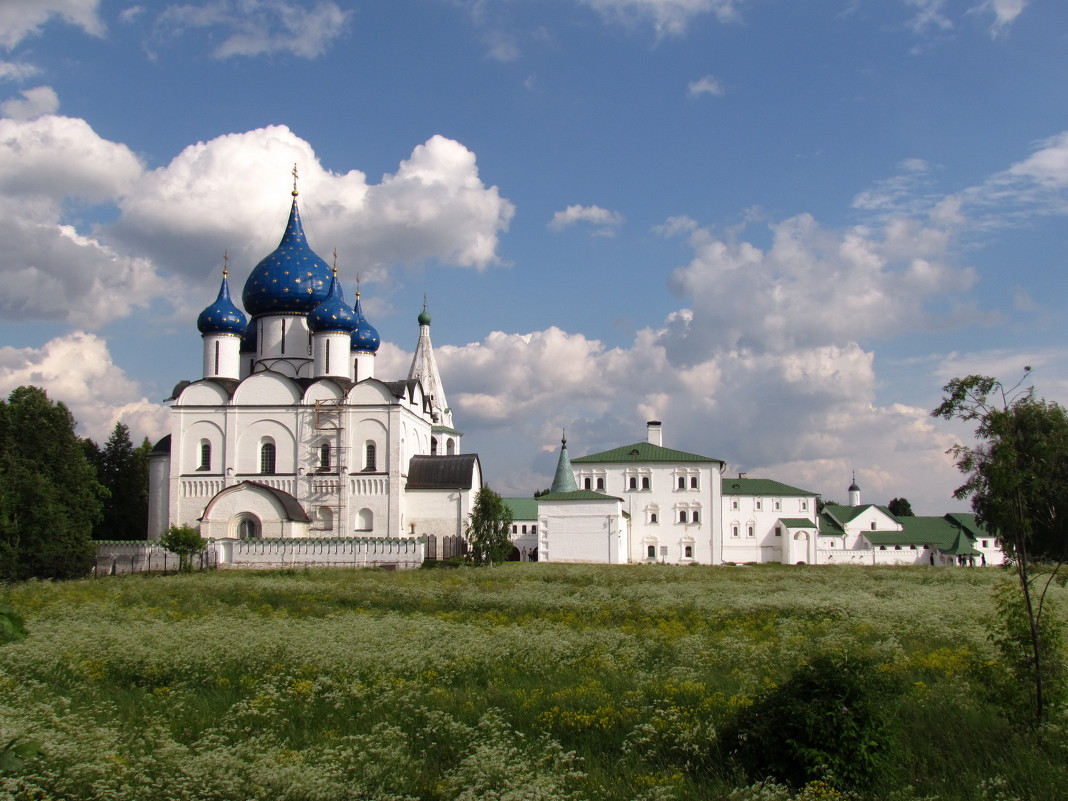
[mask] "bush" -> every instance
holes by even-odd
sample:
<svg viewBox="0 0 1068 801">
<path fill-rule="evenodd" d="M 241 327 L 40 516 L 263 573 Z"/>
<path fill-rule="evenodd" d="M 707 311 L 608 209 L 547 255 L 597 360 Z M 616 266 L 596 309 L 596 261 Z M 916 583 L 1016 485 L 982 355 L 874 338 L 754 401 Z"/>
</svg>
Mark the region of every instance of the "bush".
<svg viewBox="0 0 1068 801">
<path fill-rule="evenodd" d="M 898 751 L 898 733 L 892 718 L 897 693 L 895 683 L 866 659 L 822 657 L 801 668 L 788 681 L 758 697 L 752 705 L 742 709 L 722 740 L 753 782 L 771 777 L 799 789 L 811 781 L 827 779 L 838 786 L 853 789 L 885 788 L 893 777 Z"/>
</svg>

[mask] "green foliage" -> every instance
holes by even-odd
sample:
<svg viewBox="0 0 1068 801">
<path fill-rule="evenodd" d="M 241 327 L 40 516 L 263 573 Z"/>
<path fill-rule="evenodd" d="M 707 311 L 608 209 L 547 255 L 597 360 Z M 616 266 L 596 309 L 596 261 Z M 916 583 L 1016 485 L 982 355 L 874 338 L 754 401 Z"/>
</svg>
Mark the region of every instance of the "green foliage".
<svg viewBox="0 0 1068 801">
<path fill-rule="evenodd" d="M 44 391 L 35 387 L 21 387 L 14 390 L 6 401 L 0 401 L 0 579 L 19 580 L 33 577 L 66 579 L 86 575 L 92 566 L 94 551 L 90 533 L 101 513 L 101 500 L 105 493 L 86 458 L 84 446 L 75 433 L 75 421 L 64 404 L 51 402 Z"/>
<path fill-rule="evenodd" d="M 39 742 L 47 756 L 0 780 L 5 795 L 39 799 L 131 798 L 139 801 L 321 799 L 595 799 L 599 801 L 744 799 L 748 801 L 995 801 L 981 790 L 997 779 L 1007 798 L 1062 801 L 1068 781 L 1068 735 L 1011 726 L 985 695 L 975 670 L 997 656 L 983 622 L 999 572 L 929 568 L 785 567 L 775 570 L 508 563 L 489 570 L 398 571 L 322 569 L 196 572 L 163 579 L 143 575 L 10 585 L 4 599 L 23 614 L 33 636 L 0 648 L 0 743 L 24 733 Z M 887 702 L 902 728 L 901 787 L 849 793 L 833 779 L 786 791 L 762 781 L 759 789 L 715 753 L 737 711 L 819 653 L 871 654 L 874 675 L 900 678 L 906 694 Z M 1068 604 L 1068 590 L 1055 585 L 1050 592 L 1062 611 Z"/>
<path fill-rule="evenodd" d="M 887 508 L 891 513 L 897 517 L 910 517 L 914 515 L 910 502 L 905 498 L 894 498 L 889 503 Z"/>
<path fill-rule="evenodd" d="M 1019 680 L 1029 682 L 1033 723 L 1045 724 L 1049 702 L 1045 680 L 1054 667 L 1046 664 L 1048 647 L 1043 638 L 1049 622 L 1044 621 L 1046 594 L 1068 554 L 1068 412 L 1058 404 L 1036 398 L 1032 388 L 1019 389 L 1031 370 L 1025 367 L 1024 378 L 1010 389 L 993 377 L 972 375 L 945 385 L 943 402 L 931 415 L 975 423 L 976 446 L 957 445 L 949 450 L 967 481 L 955 491 L 956 498 L 970 498 L 978 520 L 1001 539 L 1003 549 L 1013 562 L 1031 653 L 1028 671 L 1017 660 L 1008 666 Z M 1018 608 L 1003 591 L 998 599 L 1004 627 L 1003 643 L 1019 642 Z M 1057 563 L 1043 583 L 1034 582 L 1034 563 L 1044 561 Z"/>
<path fill-rule="evenodd" d="M 1051 708 L 1068 701 L 1068 666 L 1065 661 L 1065 622 L 1052 601 L 1046 600 L 1045 609 L 1039 623 L 1039 635 L 1042 645 L 1042 659 L 1037 665 L 1032 645 L 1030 621 L 1025 599 L 1015 581 L 1004 581 L 997 586 L 994 593 L 996 617 L 989 633 L 1002 658 L 1001 665 L 1004 671 L 995 674 L 1001 699 L 1007 701 L 1010 710 L 1033 710 L 1036 702 L 1034 695 L 1036 686 L 1042 685 L 1045 695 L 1045 701 Z M 1037 671 L 1041 671 L 1041 681 L 1036 681 Z"/>
<path fill-rule="evenodd" d="M 102 451 L 91 439 L 85 442 L 87 457 L 96 470 L 98 481 L 108 492 L 103 501 L 103 514 L 94 529 L 94 538 L 108 540 L 138 540 L 146 538 L 148 506 L 148 457 L 152 447 L 146 438 L 136 449 L 132 444 L 127 425 L 117 422 Z"/>
<path fill-rule="evenodd" d="M 26 632 L 22 618 L 15 611 L 9 604 L 0 604 L 0 644 L 17 641 L 26 637 Z"/>
<path fill-rule="evenodd" d="M 724 735 L 724 746 L 734 754 L 752 781 L 770 777 L 796 788 L 833 776 L 834 785 L 856 789 L 888 787 L 901 754 L 894 714 L 898 686 L 870 660 L 821 656 L 804 666 L 782 685 L 768 691 L 738 713 L 737 719 Z"/>
<path fill-rule="evenodd" d="M 465 532 L 472 561 L 477 565 L 490 565 L 506 561 L 513 548 L 510 537 L 510 532 L 513 516 L 511 509 L 505 504 L 502 498 L 486 484 L 477 493 Z"/>
<path fill-rule="evenodd" d="M 188 526 L 172 525 L 161 538 L 160 545 L 167 550 L 179 556 L 180 560 L 180 569 L 184 571 L 191 571 L 191 557 L 204 551 L 208 542 L 199 535 L 198 529 Z"/>
<path fill-rule="evenodd" d="M 26 767 L 27 762 L 43 754 L 40 744 L 32 740 L 20 740 L 20 738 L 12 738 L 0 751 L 0 774 L 16 774 L 22 772 Z"/>
</svg>

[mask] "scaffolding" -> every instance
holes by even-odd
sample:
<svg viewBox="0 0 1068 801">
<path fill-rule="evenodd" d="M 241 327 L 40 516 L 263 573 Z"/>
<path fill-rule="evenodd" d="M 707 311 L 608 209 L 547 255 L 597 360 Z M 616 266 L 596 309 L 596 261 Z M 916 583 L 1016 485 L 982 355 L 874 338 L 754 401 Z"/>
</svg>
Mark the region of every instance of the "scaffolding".
<svg viewBox="0 0 1068 801">
<path fill-rule="evenodd" d="M 313 425 L 315 434 L 311 457 L 311 463 L 316 465 L 316 473 L 322 476 L 335 475 L 337 480 L 332 493 L 337 501 L 333 504 L 331 527 L 337 536 L 342 536 L 344 515 L 344 489 L 348 450 L 345 445 L 344 432 L 344 402 L 340 399 L 320 399 L 315 401 Z M 327 450 L 322 449 L 323 443 L 327 446 Z M 320 488 L 326 485 L 319 481 Z M 329 508 L 331 504 L 321 504 Z"/>
</svg>

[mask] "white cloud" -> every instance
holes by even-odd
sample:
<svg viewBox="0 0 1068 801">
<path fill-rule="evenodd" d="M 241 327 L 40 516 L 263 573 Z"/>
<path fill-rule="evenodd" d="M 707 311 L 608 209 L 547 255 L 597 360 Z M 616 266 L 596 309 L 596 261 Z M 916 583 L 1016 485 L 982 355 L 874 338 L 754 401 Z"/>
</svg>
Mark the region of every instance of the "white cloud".
<svg viewBox="0 0 1068 801">
<path fill-rule="evenodd" d="M 40 348 L 0 347 L 0 395 L 5 397 L 18 386 L 31 385 L 45 389 L 52 400 L 65 402 L 79 424 L 78 432 L 103 444 L 118 421 L 130 426 L 132 437 L 148 436 L 152 442 L 169 431 L 168 409 L 147 400 L 136 383 L 114 364 L 104 339 L 77 330 L 69 335 L 51 340 Z"/>
<path fill-rule="evenodd" d="M 706 94 L 718 97 L 722 97 L 726 95 L 726 90 L 722 82 L 714 76 L 710 75 L 706 75 L 688 84 L 688 95 L 691 97 L 698 97 Z"/>
<path fill-rule="evenodd" d="M 584 206 L 575 204 L 568 206 L 565 210 L 555 212 L 548 225 L 552 230 L 562 230 L 578 223 L 587 223 L 596 227 L 596 234 L 604 236 L 612 236 L 624 221 L 623 216 L 617 212 L 611 211 L 595 205 L 591 206 Z"/>
<path fill-rule="evenodd" d="M 941 31 L 949 30 L 953 27 L 953 23 L 945 13 L 946 0 L 905 0 L 907 6 L 917 9 L 915 15 L 909 20 L 908 25 L 914 33 L 923 34 L 932 30 Z"/>
<path fill-rule="evenodd" d="M 338 248 L 339 265 L 347 276 L 361 270 L 365 277 L 385 277 L 385 266 L 438 262 L 482 269 L 498 262 L 497 248 L 500 232 L 506 230 L 515 208 L 495 187 L 486 187 L 479 177 L 475 155 L 458 142 L 439 136 L 432 137 L 374 185 L 358 169 L 339 175 L 323 169 L 310 145 L 282 125 L 236 134 L 230 134 L 187 147 L 167 165 L 144 175 L 135 188 L 121 202 L 122 218 L 106 232 L 111 239 L 147 253 L 174 272 L 203 277 L 206 266 L 216 264 L 224 248 L 230 250 L 236 282 L 276 245 L 288 215 L 291 166 L 298 163 L 301 211 L 310 242 L 321 255 Z"/>
<path fill-rule="evenodd" d="M 583 4 L 592 8 L 608 18 L 629 24 L 650 22 L 659 36 L 683 34 L 691 22 L 700 15 L 714 14 L 720 22 L 736 21 L 739 17 L 739 7 L 744 6 L 747 0 L 580 0 Z"/>
<path fill-rule="evenodd" d="M 30 120 L 41 116 L 55 113 L 59 107 L 59 99 L 55 91 L 50 86 L 41 86 L 21 91 L 22 99 L 10 99 L 0 104 L 0 114 L 6 117 L 17 120 Z"/>
<path fill-rule="evenodd" d="M 323 55 L 336 40 L 346 32 L 352 14 L 331 0 L 320 0 L 312 5 L 290 0 L 210 0 L 199 4 L 177 4 L 168 6 L 158 17 L 157 26 L 161 32 L 181 33 L 188 29 L 218 29 L 225 37 L 212 53 L 216 58 L 223 59 L 234 56 L 254 56 L 284 52 L 309 59 Z"/>
<path fill-rule="evenodd" d="M 4 0 L 0 5 L 0 45 L 10 50 L 28 36 L 39 34 L 42 26 L 55 17 L 79 27 L 92 36 L 103 36 L 105 28 L 98 15 L 99 0 Z"/>
<path fill-rule="evenodd" d="M 992 35 L 996 37 L 1006 32 L 1009 27 L 1028 5 L 1029 0 L 987 0 L 976 7 L 980 10 L 991 12 L 994 16 L 994 21 L 991 28 Z"/>
<path fill-rule="evenodd" d="M 37 67 L 31 64 L 22 62 L 0 61 L 0 80 L 9 80 L 13 81 L 20 80 L 36 75 L 39 71 Z"/>
</svg>

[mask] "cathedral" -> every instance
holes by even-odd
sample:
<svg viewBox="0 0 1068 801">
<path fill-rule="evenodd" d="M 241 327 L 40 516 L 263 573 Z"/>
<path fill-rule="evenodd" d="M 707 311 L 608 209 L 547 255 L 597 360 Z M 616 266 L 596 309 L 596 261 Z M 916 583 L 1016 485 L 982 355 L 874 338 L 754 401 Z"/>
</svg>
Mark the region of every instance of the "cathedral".
<svg viewBox="0 0 1068 801">
<path fill-rule="evenodd" d="M 418 316 L 418 339 L 408 376 L 385 381 L 375 373 L 380 336 L 363 314 L 358 288 L 352 306 L 347 303 L 337 272 L 311 249 L 304 234 L 295 183 L 289 220 L 277 248 L 258 263 L 244 284 L 240 309 L 231 298 L 226 266 L 217 299 L 198 316 L 203 352 L 202 377 L 179 383 L 171 399 L 171 433 L 157 443 L 150 457 L 149 539 L 159 539 L 171 525 L 192 525 L 206 538 L 224 544 L 268 539 L 317 538 L 411 539 L 460 536 L 482 479 L 478 455 L 461 453 L 461 433 L 455 429 L 435 360 L 426 307 Z"/>
</svg>

